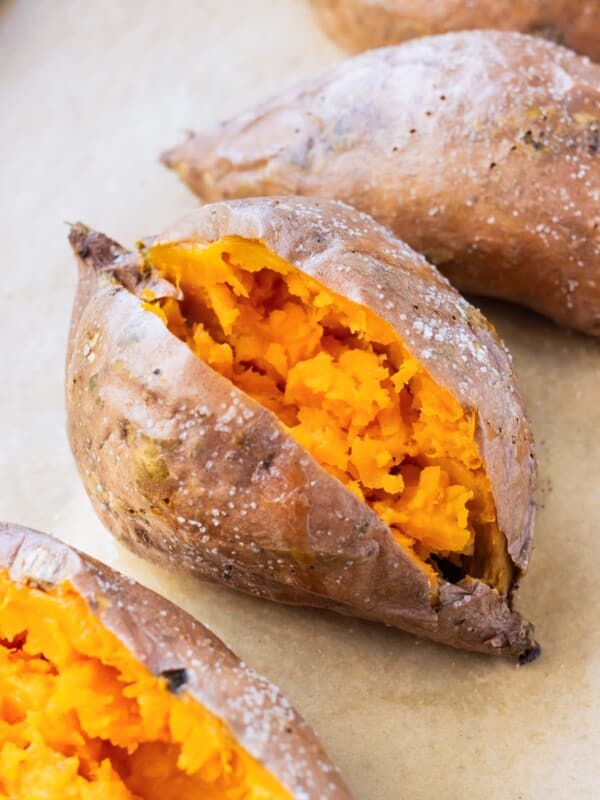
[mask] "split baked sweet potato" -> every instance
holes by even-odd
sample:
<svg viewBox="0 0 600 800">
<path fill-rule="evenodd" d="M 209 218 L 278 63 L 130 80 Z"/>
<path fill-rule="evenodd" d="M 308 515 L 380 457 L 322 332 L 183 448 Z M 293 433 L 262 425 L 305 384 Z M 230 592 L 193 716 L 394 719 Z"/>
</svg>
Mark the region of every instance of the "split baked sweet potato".
<svg viewBox="0 0 600 800">
<path fill-rule="evenodd" d="M 71 239 L 82 275 L 74 312 L 67 372 L 68 429 L 71 446 L 93 505 L 106 526 L 136 552 L 172 569 L 182 569 L 264 598 L 326 608 L 379 621 L 465 649 L 527 657 L 536 652 L 531 626 L 510 608 L 511 591 L 527 563 L 531 547 L 535 469 L 530 432 L 507 353 L 490 326 L 431 265 L 366 216 L 342 204 L 291 198 L 223 202 L 203 207 L 133 253 L 79 224 L 72 228 Z"/>
<path fill-rule="evenodd" d="M 378 47 L 397 44 L 409 39 L 435 34 L 473 29 L 494 29 L 534 34 L 553 40 L 595 60 L 600 60 L 600 0 L 433 0 L 330 0 L 310 0 L 326 32 L 342 45 L 355 52 Z"/>
<path fill-rule="evenodd" d="M 553 44 L 519 34 L 477 31 L 415 40 L 398 47 L 378 50 L 341 63 L 314 79 L 181 145 L 163 158 L 203 200 L 256 195 L 294 194 L 343 200 L 374 217 L 431 260 L 462 290 L 518 302 L 552 318 L 557 323 L 600 335 L 600 66 Z"/>
<path fill-rule="evenodd" d="M 350 800 L 350 795 L 313 734 L 275 687 L 244 666 L 219 640 L 193 618 L 143 586 L 46 535 L 12 525 L 0 524 L 0 797 L 21 800 L 290 800 Z"/>
</svg>

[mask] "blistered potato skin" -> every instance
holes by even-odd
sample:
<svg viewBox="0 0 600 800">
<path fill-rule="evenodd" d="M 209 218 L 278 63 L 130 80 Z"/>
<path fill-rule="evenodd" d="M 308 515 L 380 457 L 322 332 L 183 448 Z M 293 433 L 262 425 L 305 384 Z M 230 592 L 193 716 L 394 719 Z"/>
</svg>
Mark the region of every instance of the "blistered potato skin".
<svg viewBox="0 0 600 800">
<path fill-rule="evenodd" d="M 498 592 L 471 578 L 456 586 L 443 582 L 435 599 L 427 577 L 374 512 L 327 472 L 282 427 L 276 417 L 207 366 L 154 315 L 144 310 L 136 296 L 119 284 L 129 282 L 138 257 L 81 225 L 74 228 L 70 237 L 81 268 L 81 293 L 75 304 L 67 369 L 68 435 L 84 484 L 99 516 L 114 534 L 138 553 L 172 569 L 181 569 L 263 598 L 320 607 L 379 621 L 465 649 L 494 653 L 522 653 L 530 648 L 532 629 Z M 263 241 L 269 248 L 332 289 L 370 307 L 396 328 L 412 352 L 422 359 L 435 380 L 452 391 L 464 407 L 478 410 L 477 438 L 494 491 L 499 523 L 518 573 L 526 569 L 532 541 L 535 473 L 531 435 L 506 351 L 482 316 L 456 293 L 434 268 L 369 218 L 339 203 L 311 201 L 292 197 L 221 202 L 198 210 L 159 237 L 157 242 L 211 242 L 230 234 Z"/>
<path fill-rule="evenodd" d="M 178 170 L 191 189 L 205 200 L 286 193 L 342 200 L 374 217 L 437 265 L 460 290 L 514 301 L 540 312 L 562 325 L 600 336 L 600 67 L 554 44 L 520 34 L 478 31 L 419 39 L 342 62 L 311 81 L 184 143 L 164 156 L 165 163 Z"/>
<path fill-rule="evenodd" d="M 429 35 L 473 29 L 489 29 L 515 31 L 543 36 L 595 60 L 600 60 L 600 0 L 484 0 L 378 0 L 310 0 L 325 31 L 343 46 L 354 52 L 401 43 L 406 40 Z"/>
<path fill-rule="evenodd" d="M 158 676 L 173 670 L 185 670 L 185 690 L 205 707 L 225 721 L 244 748 L 270 771 L 299 800 L 353 800 L 337 770 L 330 762 L 313 732 L 274 686 L 243 664 L 223 643 L 198 621 L 159 595 L 81 552 L 45 534 L 12 524 L 0 523 L 0 568 L 8 569 L 12 580 L 29 582 L 46 590 L 67 580 L 83 598 L 90 609 L 148 670 Z"/>
</svg>

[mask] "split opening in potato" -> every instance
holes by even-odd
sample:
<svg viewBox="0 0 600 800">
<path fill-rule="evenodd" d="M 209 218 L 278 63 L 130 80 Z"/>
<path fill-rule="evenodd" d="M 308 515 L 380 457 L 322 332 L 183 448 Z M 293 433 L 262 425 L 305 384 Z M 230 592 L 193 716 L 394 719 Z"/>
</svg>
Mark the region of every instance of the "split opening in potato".
<svg viewBox="0 0 600 800">
<path fill-rule="evenodd" d="M 227 725 L 185 691 L 185 675 L 153 675 L 98 619 L 68 581 L 49 590 L 11 581 L 6 571 L 0 570 L 0 795 L 15 798 L 80 798 L 86 800 L 220 800 L 228 798 L 291 797 L 267 771 L 237 743 Z"/>
<path fill-rule="evenodd" d="M 335 293 L 255 240 L 229 236 L 207 246 L 195 243 L 155 244 L 144 254 L 148 264 L 179 288 L 181 298 L 145 296 L 145 307 L 153 312 L 208 365 L 257 402 L 274 413 L 287 431 L 331 474 L 368 505 L 389 526 L 399 544 L 411 553 L 435 583 L 439 575 L 453 582 L 467 575 L 482 579 L 505 594 L 513 579 L 504 536 L 498 528 L 492 491 L 476 441 L 476 414 L 466 413 L 451 393 L 434 382 L 424 365 L 413 356 L 392 326 L 365 306 Z"/>
</svg>

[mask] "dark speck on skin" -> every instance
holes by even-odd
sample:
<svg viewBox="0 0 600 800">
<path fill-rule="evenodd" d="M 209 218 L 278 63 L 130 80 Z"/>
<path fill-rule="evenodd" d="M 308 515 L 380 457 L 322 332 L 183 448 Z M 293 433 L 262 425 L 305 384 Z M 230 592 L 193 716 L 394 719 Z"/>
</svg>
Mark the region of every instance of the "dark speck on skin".
<svg viewBox="0 0 600 800">
<path fill-rule="evenodd" d="M 523 141 L 527 144 L 533 146 L 535 150 L 540 150 L 543 146 L 543 142 L 539 140 L 534 139 L 532 130 L 527 130 L 523 137 Z"/>
<path fill-rule="evenodd" d="M 136 540 L 140 543 L 146 546 L 151 546 L 151 538 L 148 533 L 143 527 L 137 525 L 133 527 Z"/>
<path fill-rule="evenodd" d="M 522 666 L 531 663 L 539 658 L 542 652 L 541 647 L 537 642 L 534 642 L 526 651 L 519 656 L 518 662 L 519 666 Z"/>
<path fill-rule="evenodd" d="M 167 682 L 167 687 L 170 692 L 176 695 L 182 687 L 188 682 L 187 670 L 184 668 L 176 668 L 165 670 L 160 673 L 161 677 L 165 678 Z"/>
</svg>

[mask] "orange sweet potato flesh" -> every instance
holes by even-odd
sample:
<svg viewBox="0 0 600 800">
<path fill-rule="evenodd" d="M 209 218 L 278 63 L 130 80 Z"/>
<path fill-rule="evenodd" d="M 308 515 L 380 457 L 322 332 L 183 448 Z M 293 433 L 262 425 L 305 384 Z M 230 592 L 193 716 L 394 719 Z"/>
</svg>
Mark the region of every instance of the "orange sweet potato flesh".
<svg viewBox="0 0 600 800">
<path fill-rule="evenodd" d="M 419 560 L 434 581 L 440 566 L 483 579 L 505 593 L 513 578 L 504 538 L 498 528 L 492 491 L 475 439 L 476 413 L 464 410 L 450 392 L 435 382 L 391 326 L 366 307 L 329 290 L 257 241 L 229 235 L 208 246 L 180 243 L 152 246 L 147 254 L 147 264 L 177 286 L 180 296 L 155 299 L 148 293 L 146 308 L 152 311 L 206 363 L 276 415 L 287 431 L 332 475 L 339 479 L 387 523 L 398 542 Z"/>
<path fill-rule="evenodd" d="M 68 581 L 45 590 L 11 580 L 6 569 L 0 569 L 0 797 L 15 800 L 197 800 L 285 800 L 292 797 L 277 780 L 242 748 L 224 722 L 166 678 L 153 675 L 100 621 Z"/>
</svg>

